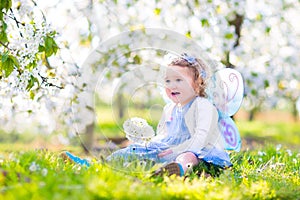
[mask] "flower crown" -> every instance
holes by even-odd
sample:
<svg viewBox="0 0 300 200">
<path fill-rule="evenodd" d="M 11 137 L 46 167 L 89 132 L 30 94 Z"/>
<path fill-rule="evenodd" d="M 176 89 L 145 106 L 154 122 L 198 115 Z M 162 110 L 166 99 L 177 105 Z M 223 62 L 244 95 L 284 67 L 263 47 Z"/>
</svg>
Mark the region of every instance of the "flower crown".
<svg viewBox="0 0 300 200">
<path fill-rule="evenodd" d="M 187 55 L 189 54 L 183 53 L 180 57 L 186 61 L 191 65 L 195 64 L 197 61 L 198 60 L 194 57 Z M 205 70 L 201 69 L 200 74 L 200 75 L 202 78 L 206 78 L 207 75 Z"/>
</svg>

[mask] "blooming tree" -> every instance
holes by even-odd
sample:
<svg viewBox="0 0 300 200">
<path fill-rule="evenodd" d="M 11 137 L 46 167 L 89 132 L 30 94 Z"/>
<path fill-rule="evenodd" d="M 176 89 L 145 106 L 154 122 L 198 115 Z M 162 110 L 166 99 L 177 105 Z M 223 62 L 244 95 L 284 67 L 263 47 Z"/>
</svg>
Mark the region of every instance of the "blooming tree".
<svg viewBox="0 0 300 200">
<path fill-rule="evenodd" d="M 253 113 L 261 108 L 271 108 L 283 106 L 288 99 L 295 108 L 295 103 L 300 94 L 299 69 L 299 26 L 297 22 L 300 17 L 298 12 L 300 5 L 298 0 L 274 1 L 270 2 L 250 0 L 244 1 L 236 1 L 232 0 L 220 1 L 203 0 L 201 1 L 170 1 L 166 2 L 156 1 L 144 1 L 108 2 L 94 3 L 86 16 L 94 28 L 94 35 L 101 36 L 99 41 L 104 41 L 108 38 L 125 30 L 131 30 L 150 27 L 159 28 L 166 28 L 177 32 L 195 41 L 203 50 L 211 53 L 215 59 L 228 67 L 234 67 L 243 74 L 246 86 L 245 90 L 246 94 L 244 108 Z M 126 63 L 115 68 L 123 69 Z"/>
<path fill-rule="evenodd" d="M 1 29 L 0 36 L 0 74 L 1 100 L 0 121 L 2 129 L 9 132 L 13 131 L 22 132 L 28 130 L 31 132 L 51 133 L 57 129 L 63 124 L 69 124 L 73 122 L 70 109 L 70 105 L 76 97 L 76 86 L 72 77 L 76 76 L 78 72 L 76 65 L 61 55 L 57 55 L 53 61 L 52 57 L 59 51 L 59 46 L 57 43 L 58 34 L 47 21 L 45 14 L 34 1 L 8 1 L 1 1 L 0 24 Z"/>
<path fill-rule="evenodd" d="M 276 106 L 280 106 L 283 99 L 289 99 L 294 107 L 296 100 L 300 95 L 299 68 L 299 40 L 300 28 L 296 21 L 300 19 L 298 12 L 300 6 L 299 1 L 272 1 L 271 4 L 266 1 L 252 1 L 248 0 L 246 4 L 243 26 L 241 32 L 240 44 L 231 53 L 231 60 L 243 74 L 247 85 L 246 89 L 247 93 L 246 104 L 248 108 L 254 110 L 262 106 L 266 108 L 273 108 Z M 295 106 L 293 110 L 296 116 Z"/>
</svg>

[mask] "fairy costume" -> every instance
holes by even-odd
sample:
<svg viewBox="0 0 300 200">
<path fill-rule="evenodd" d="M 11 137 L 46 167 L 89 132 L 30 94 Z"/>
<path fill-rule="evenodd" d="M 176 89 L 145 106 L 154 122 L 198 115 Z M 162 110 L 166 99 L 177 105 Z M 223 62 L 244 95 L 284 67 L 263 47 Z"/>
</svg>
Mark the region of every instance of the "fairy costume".
<svg viewBox="0 0 300 200">
<path fill-rule="evenodd" d="M 224 146 L 222 137 L 218 127 L 218 113 L 216 109 L 207 99 L 201 97 L 197 97 L 182 107 L 172 103 L 166 105 L 163 112 L 162 117 L 158 125 L 157 134 L 152 140 L 144 144 L 133 144 L 125 148 L 119 150 L 110 155 L 107 160 L 117 159 L 122 158 L 126 160 L 135 159 L 149 159 L 158 162 L 170 162 L 175 160 L 178 155 L 185 152 L 192 152 L 199 158 L 209 163 L 222 167 L 222 168 L 231 166 L 230 158 L 224 150 Z M 158 153 L 170 148 L 174 152 L 162 158 L 158 158 Z"/>
<path fill-rule="evenodd" d="M 243 98 L 243 84 L 241 75 L 236 71 L 232 69 L 223 69 L 216 72 L 210 79 L 209 85 L 206 91 L 208 98 L 200 97 L 193 97 L 187 104 L 182 107 L 172 103 L 166 105 L 157 129 L 157 135 L 149 141 L 141 144 L 135 143 L 110 155 L 107 159 L 109 161 L 120 158 L 129 161 L 137 159 L 149 159 L 158 162 L 171 162 L 183 157 L 187 154 L 192 154 L 196 156 L 207 163 L 224 168 L 232 166 L 229 156 L 224 149 L 240 151 L 241 143 L 238 131 L 230 116 L 236 113 L 240 106 Z M 188 90 L 186 87 L 193 85 L 189 83 L 190 85 L 182 84 L 179 89 L 168 90 L 170 96 L 175 95 L 177 97 L 171 101 L 178 102 L 177 94 L 181 94 L 182 102 L 194 95 L 194 91 Z M 203 68 L 203 63 L 196 59 L 183 54 L 181 58 L 189 64 L 172 63 L 176 66 L 192 66 L 196 68 L 196 64 Z M 208 77 L 206 71 L 201 68 L 198 72 L 202 80 Z M 171 150 L 172 153 L 162 157 L 157 156 L 166 150 Z M 171 73 L 170 78 L 177 83 L 178 76 Z M 182 72 L 184 79 L 190 80 L 187 74 Z M 183 165 L 189 158 L 187 157 L 183 161 Z M 199 93 L 200 96 L 205 96 L 203 93 Z M 170 82 L 168 77 L 166 84 Z M 179 168 L 177 164 L 172 166 Z"/>
</svg>

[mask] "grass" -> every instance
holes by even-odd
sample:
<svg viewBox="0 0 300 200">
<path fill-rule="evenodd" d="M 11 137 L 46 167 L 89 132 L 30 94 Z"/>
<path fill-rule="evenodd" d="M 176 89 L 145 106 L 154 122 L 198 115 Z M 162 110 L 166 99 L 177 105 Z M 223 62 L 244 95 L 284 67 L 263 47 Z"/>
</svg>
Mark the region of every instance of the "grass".
<svg viewBox="0 0 300 200">
<path fill-rule="evenodd" d="M 197 171 L 192 172 L 187 178 L 177 177 L 150 178 L 149 170 L 144 170 L 143 166 L 139 165 L 124 169 L 102 163 L 92 159 L 92 166 L 88 168 L 64 162 L 57 152 L 41 150 L 21 151 L 8 154 L 1 156 L 1 169 L 6 171 L 6 175 L 0 175 L 0 184 L 1 188 L 0 199 L 297 199 L 300 195 L 300 154 L 281 147 L 281 148 L 271 145 L 261 149 L 236 153 L 231 155 L 234 166 L 232 170 L 226 170 L 217 177 L 211 177 L 207 178 L 197 175 Z"/>
<path fill-rule="evenodd" d="M 254 140 L 263 142 L 267 142 L 277 144 L 281 143 L 292 148 L 296 148 L 300 143 L 300 123 L 292 122 L 273 122 L 253 121 L 237 121 L 236 123 L 239 130 L 243 139 Z"/>
<path fill-rule="evenodd" d="M 79 146 L 56 146 L 52 148 L 45 146 L 47 138 L 39 137 L 39 143 L 44 146 L 34 145 L 36 141 L 30 136 L 18 136 L 13 134 L 13 139 L 6 135 L 0 134 L 0 183 L 0 199 L 300 199 L 300 154 L 299 150 L 300 140 L 300 124 L 294 123 L 280 122 L 276 123 L 256 121 L 252 122 L 237 120 L 237 125 L 244 143 L 241 152 L 234 152 L 230 153 L 231 160 L 234 165 L 232 169 L 223 171 L 219 176 L 206 177 L 200 174 L 204 168 L 196 167 L 193 172 L 186 177 L 150 177 L 152 171 L 158 168 L 158 164 L 152 167 L 145 166 L 143 162 L 137 162 L 124 167 L 122 162 L 110 164 L 100 162 L 99 155 L 83 155 Z M 103 112 L 95 131 L 98 138 L 107 137 L 120 137 L 124 136 L 121 130 L 120 123 L 115 123 L 112 117 Z M 64 162 L 60 155 L 61 149 L 67 149 L 78 155 L 89 158 L 92 164 L 89 168 Z M 146 113 L 136 111 L 129 116 L 138 116 Z M 33 150 L 41 147 L 47 148 L 50 150 Z M 250 141 L 255 141 L 256 145 L 250 145 Z M 152 124 L 158 123 L 153 120 Z"/>
</svg>

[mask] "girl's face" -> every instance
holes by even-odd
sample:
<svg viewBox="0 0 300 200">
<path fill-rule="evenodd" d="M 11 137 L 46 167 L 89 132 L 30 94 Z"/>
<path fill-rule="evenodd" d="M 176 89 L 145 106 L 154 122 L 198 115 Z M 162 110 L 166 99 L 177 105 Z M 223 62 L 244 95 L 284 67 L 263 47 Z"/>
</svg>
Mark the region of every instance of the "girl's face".
<svg viewBox="0 0 300 200">
<path fill-rule="evenodd" d="M 196 93 L 194 87 L 194 80 L 192 72 L 186 67 L 184 67 L 173 65 L 175 66 L 168 66 L 166 71 L 165 82 L 165 89 L 168 96 L 172 101 L 176 103 L 180 103 L 182 106 L 186 104 L 192 100 L 196 95 Z"/>
</svg>

